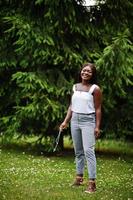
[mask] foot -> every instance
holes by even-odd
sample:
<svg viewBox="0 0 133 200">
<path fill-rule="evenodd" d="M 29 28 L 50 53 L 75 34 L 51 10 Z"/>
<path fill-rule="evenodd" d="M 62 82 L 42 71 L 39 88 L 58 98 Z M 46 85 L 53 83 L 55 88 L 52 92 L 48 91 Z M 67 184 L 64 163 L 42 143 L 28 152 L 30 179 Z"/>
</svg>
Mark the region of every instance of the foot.
<svg viewBox="0 0 133 200">
<path fill-rule="evenodd" d="M 95 181 L 91 180 L 90 179 L 87 189 L 84 191 L 87 193 L 94 193 L 96 190 L 96 185 Z"/>
<path fill-rule="evenodd" d="M 79 186 L 83 184 L 83 177 L 77 176 L 76 177 L 76 178 L 73 184 L 71 185 L 74 186 Z"/>
</svg>

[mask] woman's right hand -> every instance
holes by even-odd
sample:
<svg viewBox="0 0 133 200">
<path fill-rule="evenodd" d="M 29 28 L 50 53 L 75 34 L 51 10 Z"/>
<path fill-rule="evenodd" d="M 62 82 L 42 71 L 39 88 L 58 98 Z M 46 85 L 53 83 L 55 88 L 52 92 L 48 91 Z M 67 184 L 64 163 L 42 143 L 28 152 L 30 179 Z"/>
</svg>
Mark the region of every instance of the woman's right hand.
<svg viewBox="0 0 133 200">
<path fill-rule="evenodd" d="M 69 125 L 65 122 L 64 122 L 60 125 L 59 129 L 62 130 L 68 127 L 66 126 Z"/>
</svg>

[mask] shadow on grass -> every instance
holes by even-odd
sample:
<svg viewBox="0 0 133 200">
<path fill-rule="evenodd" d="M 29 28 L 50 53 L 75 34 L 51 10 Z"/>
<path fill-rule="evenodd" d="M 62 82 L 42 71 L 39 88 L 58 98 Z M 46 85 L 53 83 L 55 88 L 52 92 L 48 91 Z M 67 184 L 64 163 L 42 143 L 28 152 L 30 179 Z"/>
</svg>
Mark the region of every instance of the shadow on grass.
<svg viewBox="0 0 133 200">
<path fill-rule="evenodd" d="M 7 152 L 9 151 L 28 154 L 36 156 L 44 156 L 49 157 L 53 156 L 66 157 L 74 157 L 74 152 L 73 148 L 64 148 L 64 150 L 62 151 L 59 150 L 55 152 L 50 151 L 50 152 L 43 150 L 45 149 L 44 145 L 32 145 L 28 143 L 23 144 L 15 143 L 9 143 L 7 144 L 0 144 L 0 149 L 6 150 Z M 132 157 L 133 157 L 133 153 L 132 152 L 128 152 L 128 153 L 124 151 L 123 152 L 114 150 L 112 149 L 96 149 L 96 155 L 97 157 L 101 156 L 108 157 L 113 159 L 115 157 L 120 157 L 130 162 Z"/>
</svg>

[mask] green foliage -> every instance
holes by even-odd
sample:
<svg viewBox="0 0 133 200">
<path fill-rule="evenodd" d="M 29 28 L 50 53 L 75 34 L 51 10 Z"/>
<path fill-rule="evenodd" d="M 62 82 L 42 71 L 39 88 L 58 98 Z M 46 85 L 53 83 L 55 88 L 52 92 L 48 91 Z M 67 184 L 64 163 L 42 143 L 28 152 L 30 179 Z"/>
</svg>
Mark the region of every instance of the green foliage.
<svg viewBox="0 0 133 200">
<path fill-rule="evenodd" d="M 34 1 L 28 0 L 19 1 L 13 0 L 0 1 L 1 12 L 0 13 L 0 84 L 0 128 L 2 133 L 6 136 L 13 136 L 14 134 L 25 135 L 33 134 L 38 135 L 42 138 L 44 136 L 54 134 L 65 115 L 69 102 L 72 85 L 77 78 L 78 71 L 81 65 L 86 62 L 95 62 L 99 71 L 99 77 L 104 99 L 104 123 L 102 129 L 106 131 L 117 132 L 119 138 L 121 132 L 125 135 L 131 135 L 132 130 L 131 121 L 131 109 L 132 101 L 131 90 L 132 84 L 131 80 L 132 76 L 132 57 L 133 53 L 132 42 L 132 9 L 133 5 L 131 1 L 126 1 L 120 0 L 116 2 L 108 0 L 101 4 L 101 1 L 97 1 L 98 5 L 87 9 L 82 6 L 83 0 L 76 0 L 70 1 L 62 0 L 51 1 L 45 0 L 38 0 Z M 127 117 L 124 121 L 120 120 L 118 116 L 118 111 Z M 118 15 L 119 11 L 122 15 Z"/>
<path fill-rule="evenodd" d="M 127 92 L 126 89 L 127 86 L 133 85 L 133 82 L 131 81 L 131 77 L 133 74 L 133 67 L 132 69 L 133 61 L 133 46 L 132 42 L 128 39 L 129 31 L 127 30 L 123 33 L 118 35 L 117 37 L 113 38 L 112 44 L 108 45 L 104 50 L 103 53 L 96 63 L 99 68 L 99 73 L 101 77 L 101 83 L 102 87 L 106 92 L 104 96 L 108 105 L 105 104 L 105 107 L 110 107 L 108 106 L 114 107 L 115 101 L 115 96 L 123 98 L 126 97 Z"/>
<path fill-rule="evenodd" d="M 12 82 L 16 85 L 16 89 L 14 89 L 14 106 L 12 107 L 13 111 L 12 111 L 15 116 L 14 124 L 12 120 L 8 120 L 12 117 L 8 116 L 6 118 L 8 123 L 6 127 L 7 133 L 8 131 L 10 135 L 10 132 L 15 133 L 14 129 L 13 129 L 15 125 L 17 133 L 26 134 L 40 134 L 40 133 L 44 134 L 45 130 L 49 127 L 50 122 L 56 121 L 56 122 L 61 118 L 62 118 L 63 105 L 60 105 L 59 101 L 58 100 L 60 97 L 61 99 L 65 92 L 65 90 L 63 87 L 60 89 L 53 83 L 48 80 L 48 74 L 52 72 L 49 71 L 44 74 L 43 75 L 38 73 L 28 72 L 16 72 L 16 73 L 12 75 Z M 56 84 L 59 84 L 64 81 L 60 72 L 56 71 L 56 75 L 58 75 L 58 78 Z M 4 122 L 5 118 L 4 116 L 0 119 Z M 71 85 L 71 83 L 67 85 Z M 6 124 L 6 120 L 5 123 L 3 124 Z M 3 131 L 5 131 L 4 128 Z"/>
<path fill-rule="evenodd" d="M 106 131 L 110 128 L 111 131 L 116 134 L 116 137 L 122 137 L 126 138 L 128 134 L 129 135 L 131 136 L 132 130 L 131 124 L 133 123 L 132 118 L 133 117 L 131 117 L 133 113 L 131 108 L 133 99 L 131 95 L 131 88 L 133 84 L 132 79 L 131 79 L 133 75 L 133 47 L 132 43 L 129 39 L 130 34 L 128 30 L 127 29 L 124 33 L 118 34 L 118 36 L 114 38 L 113 39 L 112 43 L 104 49 L 102 56 L 98 59 L 97 64 L 99 68 L 99 73 L 101 77 L 101 83 L 104 93 L 103 99 L 104 105 L 103 103 L 105 113 L 104 113 L 106 117 L 104 118 L 105 130 L 103 131 Z M 111 115 L 110 112 L 114 112 Z M 111 132 L 110 135 L 112 135 Z M 116 122 L 117 119 L 117 124 Z"/>
</svg>

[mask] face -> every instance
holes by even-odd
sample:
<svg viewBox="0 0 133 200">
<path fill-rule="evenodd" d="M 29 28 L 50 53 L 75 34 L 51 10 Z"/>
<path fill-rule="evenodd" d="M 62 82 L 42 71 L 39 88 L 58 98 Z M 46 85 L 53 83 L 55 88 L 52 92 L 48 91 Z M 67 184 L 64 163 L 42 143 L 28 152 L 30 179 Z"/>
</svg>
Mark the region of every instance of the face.
<svg viewBox="0 0 133 200">
<path fill-rule="evenodd" d="M 88 65 L 89 66 L 85 66 L 81 71 L 81 76 L 82 80 L 86 80 L 86 81 L 91 79 L 92 75 L 92 70 L 90 66 Z"/>
</svg>

